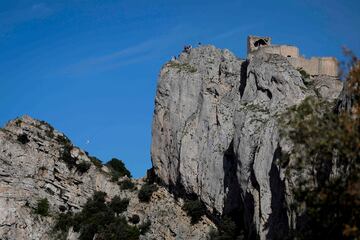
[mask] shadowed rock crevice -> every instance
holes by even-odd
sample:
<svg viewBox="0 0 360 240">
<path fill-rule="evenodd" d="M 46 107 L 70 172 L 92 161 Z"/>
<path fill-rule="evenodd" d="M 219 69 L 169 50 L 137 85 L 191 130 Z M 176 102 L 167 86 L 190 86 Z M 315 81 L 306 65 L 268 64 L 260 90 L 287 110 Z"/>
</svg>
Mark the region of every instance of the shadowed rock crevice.
<svg viewBox="0 0 360 240">
<path fill-rule="evenodd" d="M 253 221 L 255 212 L 254 213 L 255 205 L 254 199 L 253 195 L 247 192 L 244 194 L 243 207 L 244 211 L 242 212 L 244 213 L 243 215 L 244 223 L 245 221 L 244 228 L 245 236 L 247 237 L 246 239 L 250 240 L 254 240 L 258 239 L 258 235 L 257 232 L 256 227 Z"/>
<path fill-rule="evenodd" d="M 30 141 L 27 135 L 27 134 L 24 133 L 20 135 L 17 137 L 17 139 L 20 143 L 25 144 L 29 143 Z"/>
<path fill-rule="evenodd" d="M 242 191 L 238 179 L 237 175 L 238 167 L 238 162 L 233 149 L 233 141 L 230 142 L 229 148 L 225 151 L 223 159 L 223 166 L 225 175 L 224 178 L 224 191 L 226 194 L 224 205 L 223 214 L 232 218 L 232 220 L 236 222 L 238 226 L 244 226 L 243 217 L 243 205 L 241 197 L 241 193 Z"/>
<path fill-rule="evenodd" d="M 265 223 L 265 228 L 269 228 L 268 229 L 267 239 L 284 239 L 284 236 L 289 236 L 289 227 L 288 220 L 287 209 L 285 194 L 286 193 L 284 180 L 281 180 L 279 170 L 276 164 L 277 160 L 281 159 L 282 150 L 280 146 L 278 146 L 275 151 L 274 154 L 270 172 L 270 178 L 271 200 L 271 206 L 272 212 L 269 217 L 266 225 Z"/>
<path fill-rule="evenodd" d="M 240 95 L 240 97 L 242 97 L 244 93 L 245 87 L 246 89 L 247 79 L 247 68 L 249 64 L 249 61 L 245 61 L 241 64 L 241 68 L 240 85 L 239 89 Z"/>
<path fill-rule="evenodd" d="M 254 146 L 251 152 L 250 159 L 251 159 L 250 170 L 250 181 L 252 186 L 259 192 L 260 192 L 260 186 L 258 180 L 256 179 L 254 167 L 255 162 L 256 154 L 258 150 L 258 146 Z"/>
<path fill-rule="evenodd" d="M 224 206 L 224 214 L 228 214 L 232 212 L 240 207 L 241 198 L 240 197 L 241 193 L 241 189 L 240 185 L 238 181 L 237 174 L 238 166 L 237 159 L 233 150 L 233 140 L 230 144 L 229 148 L 225 151 L 223 159 L 223 166 L 225 175 L 224 178 L 224 190 L 226 194 L 226 198 Z"/>
</svg>

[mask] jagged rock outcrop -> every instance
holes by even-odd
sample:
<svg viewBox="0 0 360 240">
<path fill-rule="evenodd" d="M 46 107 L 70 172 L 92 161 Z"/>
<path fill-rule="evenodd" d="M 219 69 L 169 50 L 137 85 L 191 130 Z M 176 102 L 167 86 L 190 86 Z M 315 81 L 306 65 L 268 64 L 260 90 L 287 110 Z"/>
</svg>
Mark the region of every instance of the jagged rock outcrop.
<svg viewBox="0 0 360 240">
<path fill-rule="evenodd" d="M 240 98 L 239 88 L 240 84 L 241 67 L 244 61 L 238 59 L 227 50 L 223 51 L 210 46 L 191 50 L 190 54 L 182 53 L 178 60 L 172 61 L 166 64 L 161 71 L 158 86 L 153 127 L 152 150 L 152 159 L 156 174 L 168 185 L 184 187 L 185 191 L 197 194 L 210 206 L 221 212 L 224 205 L 225 190 L 224 186 L 225 172 L 223 163 L 224 153 L 229 147 L 233 138 L 234 126 L 232 120 L 235 109 L 235 104 Z"/>
<path fill-rule="evenodd" d="M 286 204 L 289 198 L 289 190 L 282 170 L 275 162 L 280 158 L 282 149 L 288 150 L 291 146 L 282 142 L 279 136 L 278 117 L 290 107 L 299 103 L 308 96 L 317 96 L 332 101 L 337 97 L 341 89 L 341 84 L 337 79 L 320 76 L 313 78 L 311 84 L 282 56 L 261 51 L 257 51 L 246 61 L 237 58 L 227 50 L 219 50 L 212 46 L 204 46 L 181 53 L 178 59 L 168 62 L 161 70 L 155 102 L 155 110 L 153 123 L 152 156 L 154 170 L 161 181 L 175 191 L 185 194 L 196 194 L 214 214 L 237 214 L 239 218 L 243 218 L 248 237 L 259 235 L 261 239 L 272 239 L 284 235 L 289 228 L 289 214 Z"/>
<path fill-rule="evenodd" d="M 54 129 L 47 123 L 24 116 L 8 123 L 0 132 L 0 239 L 45 239 L 51 239 L 54 219 L 59 212 L 70 210 L 75 212 L 81 210 L 82 206 L 95 191 L 103 191 L 107 193 L 109 199 L 117 195 L 123 198 L 129 198 L 130 202 L 125 216 L 129 217 L 133 214 L 139 215 L 141 223 L 147 219 L 151 221 L 150 231 L 140 239 L 205 239 L 212 223 L 205 217 L 197 225 L 191 225 L 190 220 L 182 209 L 182 199 L 176 200 L 167 190 L 162 187 L 155 193 L 149 203 L 138 202 L 137 191 L 121 190 L 116 182 L 112 182 L 107 166 L 97 167 L 93 164 L 86 152 L 72 145 L 70 141 L 61 133 Z M 64 160 L 64 148 L 70 151 L 72 157 L 78 162 L 85 162 L 91 164 L 86 172 L 82 173 L 75 167 L 70 167 Z M 38 200 L 43 198 L 48 199 L 50 207 L 50 216 L 42 217 L 33 212 Z M 138 190 L 144 183 L 144 179 L 133 180 Z M 67 239 L 77 239 L 77 233 L 70 232 Z"/>
<path fill-rule="evenodd" d="M 309 84 L 310 83 L 318 96 L 330 101 L 333 101 L 338 99 L 339 95 L 343 88 L 343 82 L 342 82 L 337 78 L 329 76 L 323 75 L 319 75 L 310 80 Z"/>
<path fill-rule="evenodd" d="M 278 128 L 278 116 L 282 113 L 289 107 L 299 103 L 307 96 L 304 84 L 298 71 L 291 67 L 291 66 L 284 57 L 278 55 L 262 54 L 258 54 L 251 59 L 248 68 L 245 88 L 238 109 L 233 120 L 235 125 L 234 146 L 234 151 L 237 161 L 237 177 L 241 191 L 241 195 L 244 200 L 244 209 L 246 218 L 246 222 L 250 225 L 254 223 L 258 234 L 264 239 L 266 234 L 270 233 L 281 224 L 281 229 L 286 231 L 287 218 L 287 213 L 282 206 L 284 204 L 285 196 L 284 179 L 280 174 L 280 170 L 275 162 L 279 157 L 281 153 L 281 149 Z"/>
</svg>

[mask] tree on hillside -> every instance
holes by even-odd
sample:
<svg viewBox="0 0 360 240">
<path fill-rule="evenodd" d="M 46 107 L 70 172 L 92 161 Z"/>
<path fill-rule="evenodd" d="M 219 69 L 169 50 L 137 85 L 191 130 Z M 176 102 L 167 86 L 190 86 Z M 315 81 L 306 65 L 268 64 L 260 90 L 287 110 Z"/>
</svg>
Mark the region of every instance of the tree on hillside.
<svg viewBox="0 0 360 240">
<path fill-rule="evenodd" d="M 352 54 L 349 66 L 349 71 L 346 78 L 345 87 L 348 103 L 341 111 L 334 110 L 334 105 L 314 98 L 308 98 L 301 104 L 289 110 L 283 120 L 284 127 L 281 134 L 295 144 L 290 154 L 283 154 L 283 163 L 289 164 L 288 173 L 295 181 L 294 193 L 295 207 L 299 213 L 293 237 L 297 239 L 360 239 L 360 105 L 360 61 Z"/>
</svg>

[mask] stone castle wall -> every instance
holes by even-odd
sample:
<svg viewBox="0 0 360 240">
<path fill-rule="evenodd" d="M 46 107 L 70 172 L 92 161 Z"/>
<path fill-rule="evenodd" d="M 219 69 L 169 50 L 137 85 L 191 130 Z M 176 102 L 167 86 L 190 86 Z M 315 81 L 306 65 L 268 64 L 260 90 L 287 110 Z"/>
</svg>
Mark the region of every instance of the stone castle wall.
<svg viewBox="0 0 360 240">
<path fill-rule="evenodd" d="M 276 54 L 281 55 L 287 58 L 290 64 L 297 68 L 301 68 L 311 75 L 326 75 L 336 77 L 338 76 L 338 63 L 335 57 L 313 57 L 310 59 L 305 58 L 299 54 L 299 50 L 296 46 L 284 45 L 271 45 L 271 38 L 267 37 L 261 38 L 263 37 L 248 36 L 248 55 L 257 51 L 263 51 L 270 54 Z M 260 45 L 258 44 L 255 46 L 256 43 L 266 43 Z"/>
<path fill-rule="evenodd" d="M 308 74 L 313 75 L 326 75 L 336 77 L 338 76 L 338 63 L 336 59 L 337 58 L 329 57 L 313 57 L 310 59 L 306 59 L 302 57 L 298 57 L 300 58 L 288 58 L 288 60 L 296 69 L 301 68 L 305 70 Z"/>
<path fill-rule="evenodd" d="M 271 44 L 271 37 L 262 37 L 252 36 L 248 36 L 247 43 L 247 51 L 248 55 L 249 53 L 259 49 L 261 47 L 256 43 L 262 42 L 261 46 L 270 46 Z"/>
<path fill-rule="evenodd" d="M 294 46 L 284 45 L 269 45 L 271 46 L 261 47 L 263 50 L 264 51 L 271 54 L 278 54 L 287 57 L 298 58 L 299 56 L 299 50 L 298 48 Z"/>
</svg>

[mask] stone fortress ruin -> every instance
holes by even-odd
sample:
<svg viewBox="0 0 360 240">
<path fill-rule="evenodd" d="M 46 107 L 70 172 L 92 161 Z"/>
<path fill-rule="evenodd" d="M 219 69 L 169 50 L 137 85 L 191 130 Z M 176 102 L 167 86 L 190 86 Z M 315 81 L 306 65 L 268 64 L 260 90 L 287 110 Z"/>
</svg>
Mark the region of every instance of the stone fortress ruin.
<svg viewBox="0 0 360 240">
<path fill-rule="evenodd" d="M 297 69 L 302 69 L 312 76 L 322 75 L 326 75 L 334 77 L 338 77 L 338 63 L 335 57 L 314 57 L 307 59 L 299 54 L 299 50 L 296 46 L 286 45 L 271 45 L 271 37 L 248 36 L 247 43 L 247 49 L 248 57 L 251 57 L 251 54 L 259 51 L 263 51 L 267 53 L 274 54 L 278 54 L 283 56 L 287 58 L 290 64 L 294 66 Z"/>
</svg>

